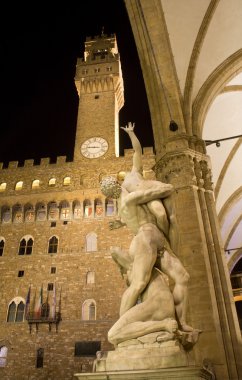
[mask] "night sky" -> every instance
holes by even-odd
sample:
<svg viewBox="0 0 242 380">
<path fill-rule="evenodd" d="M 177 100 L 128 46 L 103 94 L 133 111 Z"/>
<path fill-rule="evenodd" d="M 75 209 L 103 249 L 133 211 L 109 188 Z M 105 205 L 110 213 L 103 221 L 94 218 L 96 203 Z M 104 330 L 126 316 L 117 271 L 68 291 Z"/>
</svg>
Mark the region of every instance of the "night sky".
<svg viewBox="0 0 242 380">
<path fill-rule="evenodd" d="M 74 83 L 75 68 L 77 57 L 83 57 L 84 43 L 87 36 L 100 35 L 103 27 L 106 34 L 116 33 L 122 66 L 125 91 L 125 105 L 120 113 L 120 126 L 126 125 L 128 121 L 136 122 L 136 132 L 143 146 L 153 146 L 153 139 L 149 111 L 136 49 L 124 3 L 120 0 L 90 1 L 68 2 L 68 5 L 58 5 L 56 9 L 45 6 L 44 2 L 33 2 L 33 8 L 20 2 L 11 7 L 11 3 L 1 14 L 0 30 L 1 48 L 0 70 L 1 84 L 0 89 L 1 93 L 0 110 L 1 141 L 0 162 L 15 160 L 22 161 L 26 159 L 34 158 L 37 162 L 42 157 L 53 157 L 65 155 L 72 161 L 76 126 L 78 98 Z M 129 148 L 130 144 L 126 134 L 120 133 L 121 155 L 124 148 Z"/>
</svg>

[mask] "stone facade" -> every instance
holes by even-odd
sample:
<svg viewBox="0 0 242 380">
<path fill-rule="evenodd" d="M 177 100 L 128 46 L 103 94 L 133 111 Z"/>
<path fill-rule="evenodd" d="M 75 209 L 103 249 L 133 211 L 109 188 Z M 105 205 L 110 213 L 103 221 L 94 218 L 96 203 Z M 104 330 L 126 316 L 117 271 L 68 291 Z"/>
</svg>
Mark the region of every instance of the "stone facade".
<svg viewBox="0 0 242 380">
<path fill-rule="evenodd" d="M 101 69 L 95 73 L 96 79 L 90 77 L 90 73 L 94 66 L 93 59 L 77 63 L 89 69 L 89 79 L 98 85 L 80 93 L 79 116 L 83 111 L 85 116 L 78 118 L 74 162 L 66 162 L 66 157 L 58 157 L 55 163 L 44 157 L 38 165 L 32 160 L 26 160 L 23 166 L 19 166 L 18 162 L 10 162 L 8 166 L 0 169 L 0 201 L 1 217 L 0 228 L 1 254 L 0 258 L 1 288 L 0 311 L 0 347 L 7 348 L 7 356 L 1 350 L 0 367 L 0 377 L 5 380 L 46 379 L 72 379 L 75 372 L 91 372 L 94 357 L 75 352 L 75 343 L 97 341 L 101 350 L 113 350 L 107 339 L 107 332 L 118 318 L 120 301 L 125 285 L 117 267 L 111 258 L 109 251 L 111 244 L 128 249 L 131 236 L 126 228 L 110 232 L 108 223 L 118 216 L 115 200 L 108 203 L 100 191 L 99 180 L 106 175 L 117 176 L 119 172 L 129 170 L 132 165 L 132 150 L 126 150 L 124 156 L 118 158 L 115 154 L 115 129 L 117 134 L 119 109 L 122 105 L 122 76 L 115 38 L 103 36 L 94 40 L 87 39 L 86 51 L 97 41 L 103 47 L 107 43 L 116 49 L 113 55 L 97 58 Z M 99 158 L 89 159 L 80 155 L 80 144 L 91 136 L 102 136 L 108 141 L 109 151 Z M 56 318 L 37 318 L 33 313 L 42 287 L 43 293 L 42 303 L 49 303 L 50 309 L 56 299 Z M 144 167 L 146 176 L 151 176 L 155 158 L 152 148 L 144 148 Z M 30 314 L 24 315 L 15 310 L 14 316 L 10 312 L 13 300 L 17 307 L 22 303 L 25 309 L 29 307 Z M 110 81 L 116 83 L 108 87 L 100 85 L 107 80 L 106 67 L 115 66 Z M 33 243 L 28 254 L 25 246 L 21 255 L 20 243 L 24 238 L 27 243 L 31 238 Z M 56 237 L 58 245 L 56 252 L 50 249 L 50 241 L 51 237 Z M 85 311 L 85 301 L 91 302 L 94 309 Z M 77 65 L 77 88 L 79 80 L 85 88 L 85 82 L 80 77 Z M 31 289 L 30 304 L 26 301 L 29 288 Z M 41 356 L 37 362 L 37 351 Z M 10 322 L 11 318 L 20 322 Z M 90 280 L 87 273 L 91 273 Z"/>
</svg>

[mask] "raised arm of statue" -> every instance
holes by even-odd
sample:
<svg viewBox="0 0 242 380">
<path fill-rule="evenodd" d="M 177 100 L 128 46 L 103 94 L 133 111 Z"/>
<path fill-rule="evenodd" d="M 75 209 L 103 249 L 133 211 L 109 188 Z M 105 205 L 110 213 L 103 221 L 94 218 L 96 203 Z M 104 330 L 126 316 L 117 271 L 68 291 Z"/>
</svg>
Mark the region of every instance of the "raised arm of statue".
<svg viewBox="0 0 242 380">
<path fill-rule="evenodd" d="M 137 137 L 134 132 L 134 129 L 135 123 L 131 124 L 133 123 L 129 122 L 128 125 L 129 126 L 121 127 L 129 136 L 132 144 L 132 148 L 134 149 L 133 162 L 132 172 L 133 171 L 137 171 L 141 173 L 142 174 L 143 167 L 142 162 L 142 148 L 140 143 Z"/>
</svg>

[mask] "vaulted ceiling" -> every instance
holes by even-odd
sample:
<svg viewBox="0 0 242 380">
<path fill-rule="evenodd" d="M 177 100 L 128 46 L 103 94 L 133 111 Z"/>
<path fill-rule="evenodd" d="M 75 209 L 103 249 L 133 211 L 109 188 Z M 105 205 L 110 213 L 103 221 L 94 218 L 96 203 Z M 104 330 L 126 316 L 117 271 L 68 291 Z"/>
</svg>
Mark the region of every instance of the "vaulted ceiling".
<svg viewBox="0 0 242 380">
<path fill-rule="evenodd" d="M 221 231 L 226 257 L 230 271 L 242 256 L 242 137 L 227 139 L 242 134 L 242 0 L 125 0 L 126 5 L 134 34 L 146 85 L 148 98 L 152 92 L 149 88 L 147 78 L 152 67 L 147 58 L 151 49 L 162 84 L 167 92 L 172 89 L 167 97 L 170 106 L 168 111 L 172 110 L 180 124 L 184 126 L 183 132 L 210 141 L 225 139 L 217 143 L 207 143 L 207 153 L 211 159 L 216 207 L 221 227 Z M 174 102 L 179 103 L 180 109 L 175 110 Z M 165 115 L 165 106 L 163 110 Z"/>
</svg>

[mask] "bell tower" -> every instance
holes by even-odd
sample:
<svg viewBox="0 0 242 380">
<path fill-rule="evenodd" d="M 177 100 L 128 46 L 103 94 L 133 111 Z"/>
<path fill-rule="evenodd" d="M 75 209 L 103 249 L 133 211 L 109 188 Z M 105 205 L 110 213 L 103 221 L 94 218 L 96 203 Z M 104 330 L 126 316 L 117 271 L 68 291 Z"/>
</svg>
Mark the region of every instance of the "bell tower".
<svg viewBox="0 0 242 380">
<path fill-rule="evenodd" d="M 84 160 L 84 161 L 101 159 L 109 157 L 119 156 L 119 123 L 118 114 L 124 103 L 123 86 L 123 82 L 120 59 L 115 35 L 108 36 L 102 33 L 101 36 L 96 36 L 93 38 L 87 37 L 85 45 L 84 59 L 78 59 L 75 80 L 77 89 L 79 96 L 79 101 L 74 156 L 74 161 Z"/>
</svg>

